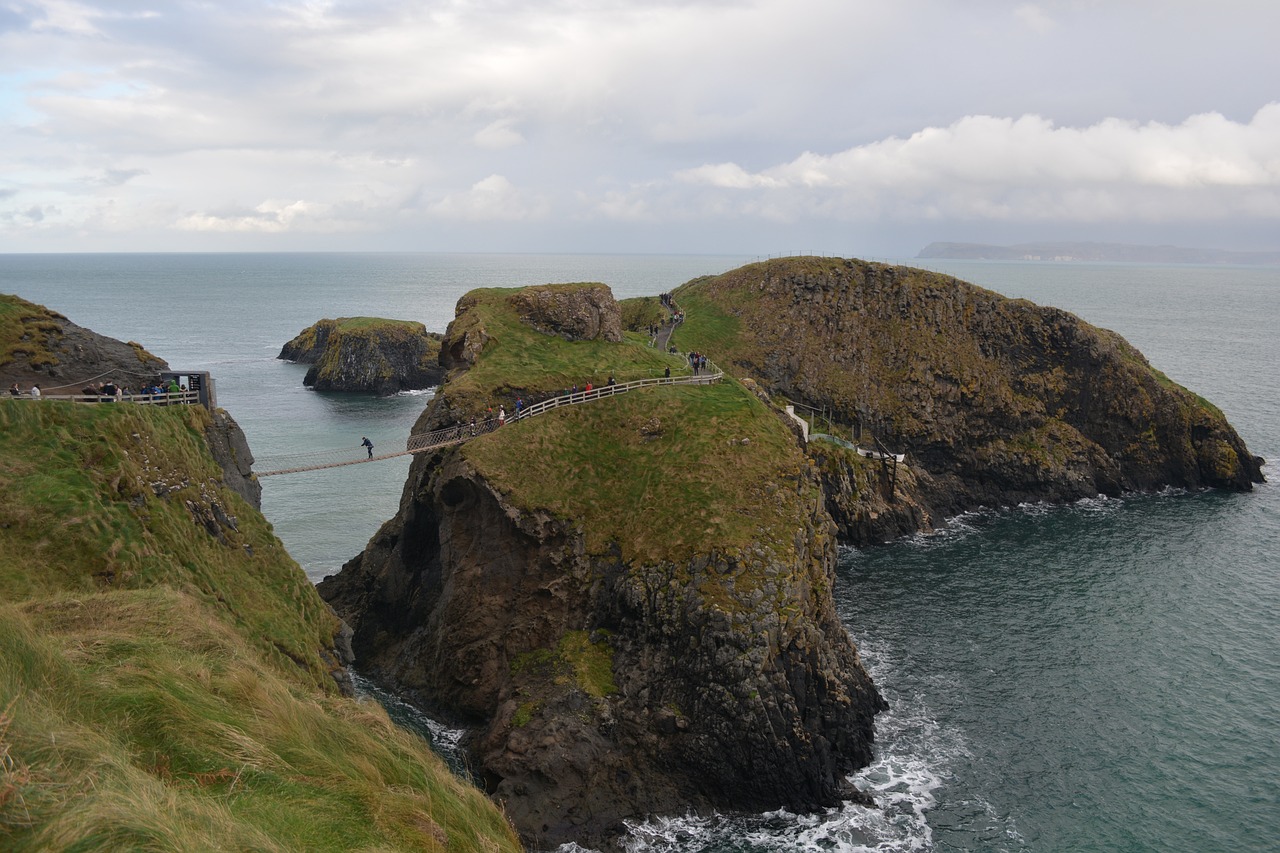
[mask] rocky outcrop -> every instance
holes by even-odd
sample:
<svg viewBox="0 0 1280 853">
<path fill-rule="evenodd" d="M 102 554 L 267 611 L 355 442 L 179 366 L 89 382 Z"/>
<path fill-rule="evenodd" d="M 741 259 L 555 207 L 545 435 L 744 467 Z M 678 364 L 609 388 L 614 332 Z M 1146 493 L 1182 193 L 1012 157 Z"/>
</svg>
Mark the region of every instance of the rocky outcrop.
<svg viewBox="0 0 1280 853">
<path fill-rule="evenodd" d="M 609 288 L 602 284 L 582 285 L 547 285 L 524 288 L 518 291 L 510 299 L 522 322 L 546 334 L 557 335 L 569 341 L 598 340 L 617 342 L 622 341 L 621 311 Z"/>
<path fill-rule="evenodd" d="M 304 378 L 304 385 L 323 391 L 369 392 L 381 395 L 432 387 L 440 383 L 443 372 L 439 362 L 441 334 L 428 332 L 421 323 L 371 318 L 340 318 L 336 320 L 324 319 L 306 329 L 282 348 L 279 358 L 312 365 Z"/>
<path fill-rule="evenodd" d="M 772 414 L 737 386 L 651 389 L 503 427 L 468 444 L 414 458 L 398 512 L 359 555 L 317 587 L 351 628 L 356 667 L 385 686 L 467 728 L 472 770 L 534 850 L 572 841 L 599 849 L 617 849 L 623 821 L 655 814 L 786 808 L 805 812 L 859 796 L 845 782 L 848 773 L 870 761 L 874 714 L 885 708 L 833 606 L 836 530 L 820 499 L 819 475 Z M 650 375 L 663 356 L 627 343 L 584 349 L 527 322 L 529 300 L 494 290 L 464 296 L 443 347 L 455 369 L 413 430 L 420 434 L 453 422 L 494 396 L 537 386 L 540 354 L 553 364 L 589 353 L 596 371 Z M 710 488 L 730 468 L 737 490 Z M 577 505 L 557 502 L 564 492 L 585 492 Z M 689 507 L 665 514 L 653 501 Z M 652 497 L 635 486 L 652 482 Z"/>
<path fill-rule="evenodd" d="M 925 271 L 847 260 L 803 258 L 755 264 L 680 288 L 676 298 L 737 323 L 739 335 L 715 356 L 775 394 L 824 410 L 846 430 L 861 428 L 880 437 L 894 451 L 905 451 L 916 478 L 901 484 L 901 493 L 919 508 L 922 519 L 939 519 L 971 508 L 1031 501 L 1060 501 L 1167 486 L 1248 489 L 1261 479 L 1261 460 L 1251 454 L 1219 410 L 1154 370 L 1140 353 L 1115 333 L 1094 327 L 1067 312 L 1007 298 L 954 279 Z M 875 541 L 882 534 L 852 523 L 841 532 L 861 529 Z"/>
<path fill-rule="evenodd" d="M 109 380 L 131 389 L 160 382 L 160 373 L 169 369 L 166 362 L 146 351 L 139 343 L 119 341 L 79 326 L 57 312 L 15 296 L 0 294 L 0 383 L 5 389 L 16 383 L 24 390 L 37 383 L 46 394 L 78 394 L 86 384 L 100 385 Z"/>
<path fill-rule="evenodd" d="M 873 715 L 885 706 L 864 670 L 829 598 L 835 560 L 832 522 L 819 511 L 796 533 L 793 564 L 702 554 L 684 563 L 637 564 L 613 555 L 590 555 L 576 524 L 511 505 L 455 452 L 414 462 L 400 514 L 380 531 L 364 552 L 319 585 L 320 592 L 354 628 L 353 647 L 360 668 L 399 691 L 471 725 L 474 770 L 531 846 L 546 849 L 567 841 L 608 846 L 626 819 L 715 808 L 812 810 L 854 795 L 843 780 L 849 771 L 870 761 Z"/>
<path fill-rule="evenodd" d="M 261 511 L 261 484 L 252 471 L 254 459 L 246 437 L 239 425 L 225 410 L 217 409 L 211 413 L 211 420 L 204 433 L 212 456 L 224 472 L 224 484 L 243 498 L 257 510 Z"/>
</svg>

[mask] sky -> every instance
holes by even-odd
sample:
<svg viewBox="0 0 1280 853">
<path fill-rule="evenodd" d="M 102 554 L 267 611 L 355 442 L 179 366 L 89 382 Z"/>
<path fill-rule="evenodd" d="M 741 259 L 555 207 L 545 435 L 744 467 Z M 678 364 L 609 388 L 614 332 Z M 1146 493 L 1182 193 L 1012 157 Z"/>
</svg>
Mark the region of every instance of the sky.
<svg viewBox="0 0 1280 853">
<path fill-rule="evenodd" d="M 594 0 L 139 1 L 0 0 L 0 252 L 159 251 L 405 251 L 753 254 L 817 253 L 905 259 L 932 241 L 1084 240 L 1280 251 L 1280 4 L 1271 0 Z"/>
</svg>

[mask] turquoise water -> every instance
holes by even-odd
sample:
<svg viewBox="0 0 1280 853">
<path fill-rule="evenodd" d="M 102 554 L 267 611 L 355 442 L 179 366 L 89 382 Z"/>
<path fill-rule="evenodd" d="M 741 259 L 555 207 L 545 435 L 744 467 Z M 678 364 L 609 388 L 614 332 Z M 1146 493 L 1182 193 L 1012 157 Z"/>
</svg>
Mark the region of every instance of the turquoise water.
<svg viewBox="0 0 1280 853">
<path fill-rule="evenodd" d="M 657 820 L 636 828 L 632 848 L 640 851 L 1280 851 L 1280 559 L 1280 498 L 1269 484 L 1250 494 L 1179 493 L 1090 500 L 1068 507 L 1025 506 L 966 514 L 941 533 L 841 555 L 836 602 L 892 709 L 880 719 L 876 764 L 857 775 L 858 785 L 879 791 L 880 811 L 852 807 L 817 816 L 771 815 Z M 458 296 L 472 287 L 602 279 L 621 296 L 658 293 L 697 275 L 719 272 L 751 259 L 730 257 L 341 255 L 126 255 L 118 256 L 0 256 L 0 290 L 41 302 L 102 333 L 141 342 L 177 367 L 213 371 L 221 403 L 242 423 L 260 459 L 318 446 L 355 448 L 362 434 L 384 447 L 403 440 L 428 395 L 376 398 L 318 394 L 301 389 L 303 368 L 274 360 L 280 345 L 319 317 L 366 314 L 416 319 L 443 331 Z M 928 266 L 1007 294 L 1061 307 L 1125 335 L 1161 370 L 1222 407 L 1256 454 L 1280 459 L 1280 269 L 950 262 L 931 260 Z M 407 462 L 386 462 L 264 481 L 264 509 L 285 544 L 314 579 L 336 570 L 396 509 Z"/>
</svg>

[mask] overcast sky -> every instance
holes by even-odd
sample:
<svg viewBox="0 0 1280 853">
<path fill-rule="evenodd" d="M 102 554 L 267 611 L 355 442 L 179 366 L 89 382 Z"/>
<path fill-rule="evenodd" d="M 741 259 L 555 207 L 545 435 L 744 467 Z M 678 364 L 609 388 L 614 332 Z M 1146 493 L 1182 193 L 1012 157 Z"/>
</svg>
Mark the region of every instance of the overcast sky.
<svg viewBox="0 0 1280 853">
<path fill-rule="evenodd" d="M 1280 249 L 1280 3 L 1273 0 L 648 0 L 425 0 L 352 2 L 0 0 L 0 251 L 358 250 L 739 253 L 822 252 L 869 257 L 908 257 L 933 240 L 1009 243 L 1032 239 L 1075 239 L 1243 249 Z"/>
</svg>

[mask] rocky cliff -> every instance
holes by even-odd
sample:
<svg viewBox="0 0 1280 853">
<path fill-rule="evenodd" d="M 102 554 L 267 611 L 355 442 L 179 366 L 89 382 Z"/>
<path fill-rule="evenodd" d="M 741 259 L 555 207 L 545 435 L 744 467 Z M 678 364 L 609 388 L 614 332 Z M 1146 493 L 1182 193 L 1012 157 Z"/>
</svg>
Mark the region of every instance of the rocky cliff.
<svg viewBox="0 0 1280 853">
<path fill-rule="evenodd" d="M 34 384 L 39 384 L 45 393 L 78 394 L 89 383 L 100 385 L 109 379 L 130 388 L 158 382 L 160 372 L 169 369 L 166 362 L 146 351 L 139 343 L 121 341 L 95 333 L 72 322 L 62 314 L 15 296 L 0 294 L 0 383 L 6 389 L 16 382 L 24 391 Z"/>
<path fill-rule="evenodd" d="M 304 378 L 304 384 L 317 390 L 365 392 L 387 395 L 401 391 L 428 388 L 439 384 L 442 374 L 439 364 L 440 334 L 427 332 L 422 323 L 374 318 L 339 318 L 322 320 L 304 330 L 282 348 L 279 358 L 312 365 Z"/>
<path fill-rule="evenodd" d="M 530 845 L 544 849 L 568 841 L 607 846 L 616 843 L 624 820 L 705 809 L 815 809 L 852 795 L 845 774 L 870 760 L 873 716 L 883 705 L 831 603 L 836 531 L 822 504 L 818 476 L 781 420 L 740 385 L 717 386 L 651 388 L 516 422 L 464 445 L 414 459 L 398 513 L 356 558 L 318 588 L 352 626 L 357 665 L 377 680 L 468 727 L 475 771 Z M 465 296 L 443 345 L 457 366 L 414 431 L 427 431 L 487 405 L 510 405 L 510 396 L 557 392 L 574 381 L 614 375 L 618 381 L 682 371 L 682 361 L 639 344 L 547 334 L 547 317 L 531 322 L 527 305 L 564 302 L 553 313 L 572 317 L 599 300 L 569 288 L 548 301 L 527 292 L 483 291 Z"/>
<path fill-rule="evenodd" d="M 857 481 L 880 476 L 868 460 L 832 461 L 835 451 L 823 450 L 830 509 L 846 539 L 856 542 L 875 541 L 915 524 L 927 526 L 964 509 L 1029 501 L 1067 501 L 1089 496 L 1164 487 L 1248 489 L 1262 479 L 1261 464 L 1214 406 L 1166 378 L 1118 334 L 1094 327 L 1067 312 L 1001 296 L 949 277 L 920 270 L 847 260 L 802 258 L 761 263 L 690 283 L 675 292 L 690 318 L 677 335 L 682 348 L 709 351 L 740 375 L 753 377 L 768 392 L 824 412 L 830 429 L 867 440 L 874 435 L 895 452 L 906 451 L 909 473 L 899 482 L 897 498 L 875 511 L 855 495 L 884 501 L 883 489 L 858 487 Z"/>
</svg>

